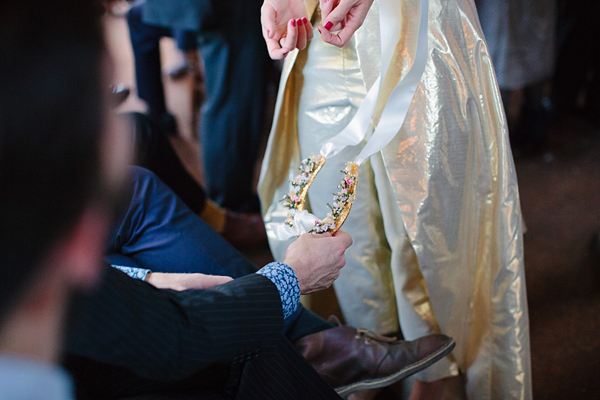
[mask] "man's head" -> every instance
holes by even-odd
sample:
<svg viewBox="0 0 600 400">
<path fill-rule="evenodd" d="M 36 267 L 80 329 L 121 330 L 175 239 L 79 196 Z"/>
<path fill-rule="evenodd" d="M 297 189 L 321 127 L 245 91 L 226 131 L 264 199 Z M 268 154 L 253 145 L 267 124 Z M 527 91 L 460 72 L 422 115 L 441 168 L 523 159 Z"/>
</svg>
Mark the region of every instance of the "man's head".
<svg viewBox="0 0 600 400">
<path fill-rule="evenodd" d="M 91 264 L 96 262 L 100 252 L 102 232 L 106 227 L 102 217 L 103 197 L 109 190 L 106 183 L 107 136 L 104 132 L 104 95 L 107 85 L 101 78 L 106 65 L 99 9 L 92 1 L 70 0 L 44 1 L 30 0 L 25 2 L 9 1 L 0 3 L 0 267 L 0 328 L 10 309 L 41 275 L 55 272 L 46 270 L 48 265 L 69 267 L 76 285 L 93 280 Z M 95 224 L 99 232 L 93 232 Z"/>
</svg>

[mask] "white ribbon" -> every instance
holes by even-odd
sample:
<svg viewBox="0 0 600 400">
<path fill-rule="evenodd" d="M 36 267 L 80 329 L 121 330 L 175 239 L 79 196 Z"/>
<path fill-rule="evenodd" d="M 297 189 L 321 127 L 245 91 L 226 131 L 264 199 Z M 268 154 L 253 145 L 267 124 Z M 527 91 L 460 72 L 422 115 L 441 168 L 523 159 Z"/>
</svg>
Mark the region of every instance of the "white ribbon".
<svg viewBox="0 0 600 400">
<path fill-rule="evenodd" d="M 297 237 L 309 231 L 314 228 L 315 222 L 320 219 L 305 210 L 297 211 L 294 213 L 293 227 L 282 223 L 273 223 L 267 224 L 267 228 L 273 231 L 278 240 L 286 240 L 293 237 Z"/>
<path fill-rule="evenodd" d="M 383 84 L 382 77 L 387 76 L 397 44 L 400 38 L 401 12 L 400 2 L 396 0 L 381 0 L 379 14 L 380 18 L 382 71 L 348 125 L 343 130 L 322 146 L 320 154 L 326 157 L 334 156 L 348 146 L 359 144 L 364 138 L 372 120 L 379 93 Z M 415 92 L 426 65 L 428 50 L 428 0 L 421 0 L 419 25 L 415 58 L 409 71 L 393 90 L 383 110 L 377 126 L 370 139 L 354 161 L 359 165 L 365 160 L 385 147 L 398 132 L 403 123 Z"/>
<path fill-rule="evenodd" d="M 380 0 L 379 8 L 381 39 L 381 52 L 382 70 L 379 76 L 368 92 L 353 118 L 345 128 L 321 147 L 320 154 L 326 157 L 333 157 L 348 146 L 361 144 L 370 126 L 377 101 L 383 83 L 382 78 L 387 76 L 394 52 L 400 38 L 402 19 L 400 1 L 396 0 Z M 414 61 L 410 69 L 404 77 L 393 89 L 385 105 L 377 125 L 371 137 L 354 161 L 358 165 L 371 156 L 384 148 L 394 137 L 398 132 L 403 124 L 418 84 L 426 66 L 428 50 L 428 0 L 421 0 L 417 45 Z M 279 240 L 286 240 L 300 235 L 311 230 L 318 218 L 304 210 L 294 213 L 293 227 L 283 224 L 267 224 Z"/>
</svg>

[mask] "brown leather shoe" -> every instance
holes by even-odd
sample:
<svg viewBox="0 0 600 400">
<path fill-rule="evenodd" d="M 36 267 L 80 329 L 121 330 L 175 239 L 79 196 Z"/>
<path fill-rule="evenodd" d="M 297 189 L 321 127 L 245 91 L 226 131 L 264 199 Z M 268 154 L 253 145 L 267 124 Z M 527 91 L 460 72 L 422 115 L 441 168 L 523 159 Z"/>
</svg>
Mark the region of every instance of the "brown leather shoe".
<svg viewBox="0 0 600 400">
<path fill-rule="evenodd" d="M 379 335 L 368 330 L 339 326 L 330 329 L 305 336 L 295 343 L 298 350 L 317 371 L 325 381 L 333 387 L 343 397 L 362 390 L 384 387 L 394 383 L 428 367 L 452 351 L 455 345 L 454 340 L 442 334 L 432 334 L 413 341 L 404 341 Z"/>
</svg>

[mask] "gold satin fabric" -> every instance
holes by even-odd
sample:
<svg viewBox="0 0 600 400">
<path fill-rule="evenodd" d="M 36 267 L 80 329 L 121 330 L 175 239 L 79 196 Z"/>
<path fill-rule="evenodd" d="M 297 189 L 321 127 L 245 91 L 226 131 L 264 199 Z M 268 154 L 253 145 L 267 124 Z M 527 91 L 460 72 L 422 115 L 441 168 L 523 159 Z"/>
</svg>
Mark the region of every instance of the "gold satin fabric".
<svg viewBox="0 0 600 400">
<path fill-rule="evenodd" d="M 516 176 L 507 137 L 506 122 L 491 62 L 471 0 L 429 0 L 429 55 L 427 65 L 403 125 L 390 145 L 361 165 L 357 199 L 343 228 L 353 236 L 354 243 L 347 253 L 347 264 L 334 286 L 343 314 L 349 323 L 387 333 L 400 327 L 408 340 L 439 331 L 453 337 L 458 343 L 452 355 L 417 375 L 420 380 L 435 380 L 462 372 L 466 378 L 469 399 L 531 399 L 531 382 L 528 316 L 523 264 L 522 229 Z M 286 212 L 278 201 L 290 190 L 289 181 L 295 174 L 300 159 L 319 151 L 321 145 L 346 125 L 378 75 L 380 66 L 378 5 L 376 0 L 362 27 L 342 50 L 323 43 L 317 33 L 306 51 L 290 53 L 284 65 L 272 130 L 262 167 L 259 188 L 266 223 L 283 222 Z M 402 1 L 402 33 L 394 54 L 393 76 L 385 81 L 373 119 L 376 123 L 392 88 L 409 68 L 415 52 L 419 2 L 415 0 Z M 313 214 L 323 217 L 340 178 L 339 167 L 359 153 L 360 145 L 329 159 L 308 193 Z M 276 259 L 282 260 L 289 242 L 278 241 L 268 231 L 271 248 Z M 320 19 L 317 9 L 313 16 L 314 23 Z M 314 0 L 307 7 L 312 15 Z"/>
</svg>

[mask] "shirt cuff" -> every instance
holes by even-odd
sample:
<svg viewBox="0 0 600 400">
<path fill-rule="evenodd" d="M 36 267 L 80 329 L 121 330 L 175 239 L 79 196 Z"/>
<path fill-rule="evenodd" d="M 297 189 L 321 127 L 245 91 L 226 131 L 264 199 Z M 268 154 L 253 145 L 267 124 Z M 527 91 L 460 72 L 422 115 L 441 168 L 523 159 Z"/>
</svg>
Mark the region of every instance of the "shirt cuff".
<svg viewBox="0 0 600 400">
<path fill-rule="evenodd" d="M 264 276 L 273 282 L 277 288 L 281 299 L 284 319 L 288 317 L 298 309 L 300 298 L 300 290 L 298 280 L 296 275 L 292 268 L 286 264 L 279 262 L 272 262 L 260 269 L 257 273 Z"/>
<path fill-rule="evenodd" d="M 112 267 L 117 269 L 125 273 L 131 277 L 135 279 L 144 280 L 146 279 L 147 274 L 151 272 L 151 271 L 152 270 L 133 267 L 115 265 L 111 265 Z"/>
</svg>

